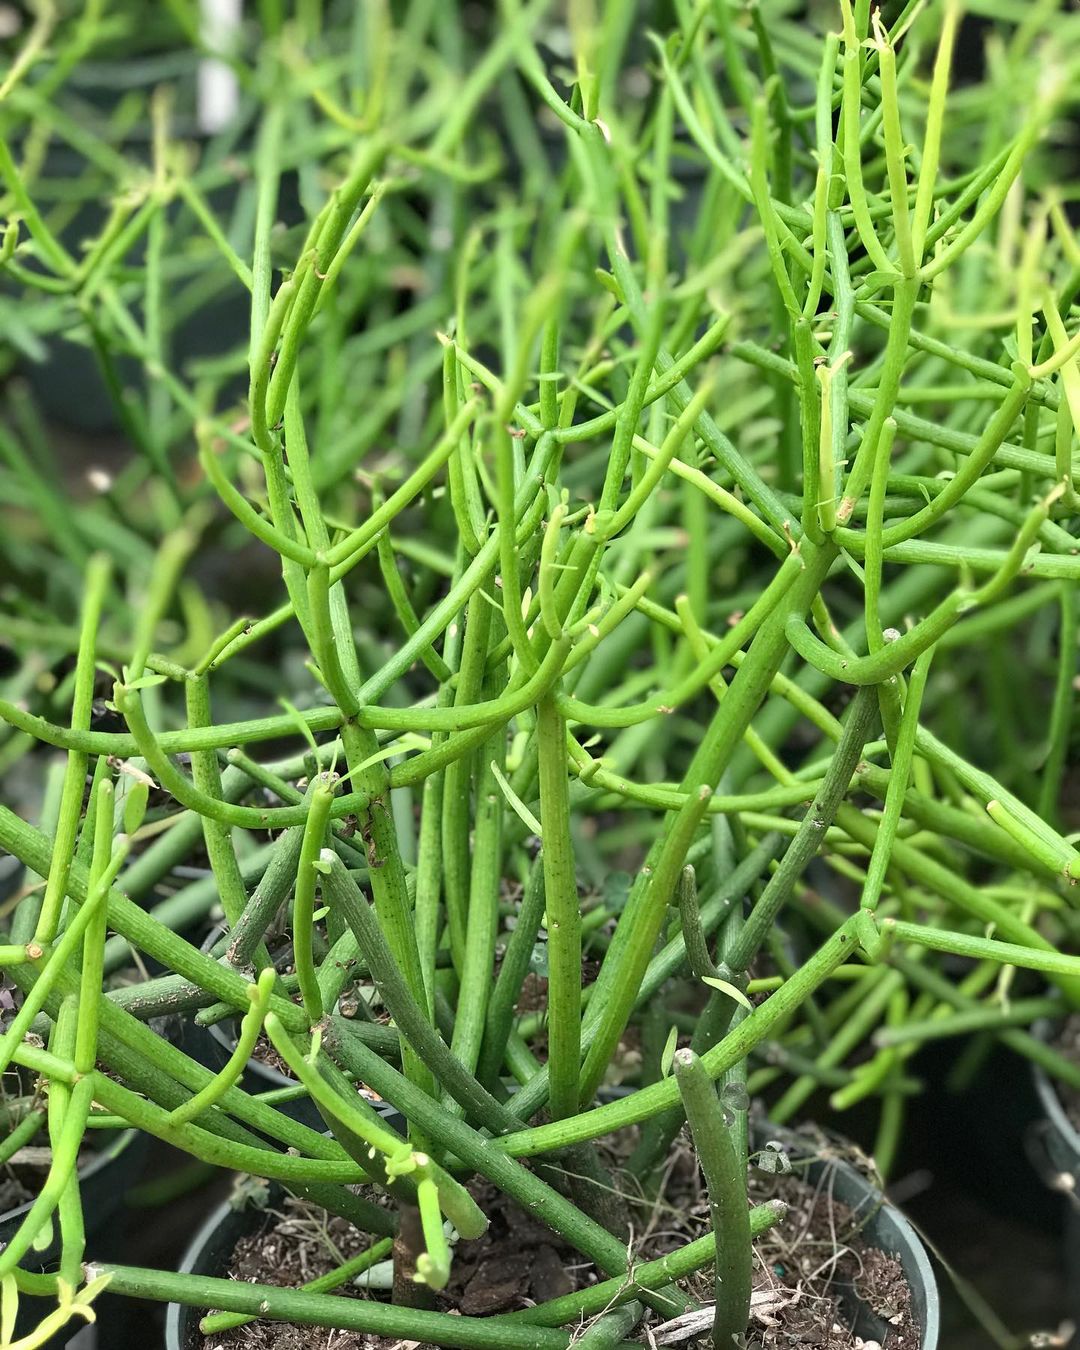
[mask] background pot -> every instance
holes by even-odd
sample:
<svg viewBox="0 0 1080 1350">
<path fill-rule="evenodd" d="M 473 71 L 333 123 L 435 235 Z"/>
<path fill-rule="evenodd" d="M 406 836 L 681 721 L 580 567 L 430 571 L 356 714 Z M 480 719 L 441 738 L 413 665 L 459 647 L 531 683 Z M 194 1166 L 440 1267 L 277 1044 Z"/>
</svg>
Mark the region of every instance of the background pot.
<svg viewBox="0 0 1080 1350">
<path fill-rule="evenodd" d="M 127 1186 L 137 1175 L 147 1143 L 146 1138 L 139 1130 L 117 1131 L 79 1172 L 80 1191 L 82 1196 L 87 1240 L 92 1239 L 121 1206 Z M 31 1207 L 31 1201 L 0 1215 L 0 1248 L 8 1244 Z M 44 1269 L 59 1258 L 59 1245 L 57 1241 L 42 1252 L 28 1254 L 25 1261 L 38 1263 L 39 1268 Z"/>
<path fill-rule="evenodd" d="M 1031 1150 L 1041 1173 L 1053 1190 L 1068 1196 L 1065 1230 L 1065 1262 L 1072 1305 L 1070 1311 L 1072 1317 L 1080 1326 L 1080 1134 L 1067 1114 L 1051 1079 L 1041 1068 L 1033 1065 L 1034 1082 L 1043 1117 L 1034 1124 L 1030 1132 Z"/>
<path fill-rule="evenodd" d="M 88 1248 L 93 1248 L 95 1237 L 102 1234 L 123 1203 L 127 1189 L 137 1179 L 148 1140 L 140 1130 L 117 1131 L 78 1173 Z M 49 1350 L 58 1350 L 71 1344 L 79 1347 L 100 1345 L 104 1348 L 108 1340 L 98 1338 L 96 1328 L 87 1328 L 77 1319 L 45 1343 Z M 26 1298 L 21 1301 L 15 1329 L 16 1337 L 29 1335 L 39 1322 L 44 1305 L 40 1300 Z M 28 1252 L 21 1262 L 26 1268 L 44 1271 L 56 1265 L 60 1252 L 59 1238 L 57 1233 L 53 1242 L 42 1252 Z M 33 1203 L 28 1202 L 0 1215 L 0 1247 L 7 1246 Z"/>
<path fill-rule="evenodd" d="M 231 1018 L 206 1028 L 199 1028 L 197 1024 L 189 1023 L 185 1030 L 185 1038 L 191 1030 L 203 1046 L 199 1052 L 190 1046 L 184 1047 L 194 1056 L 216 1071 L 228 1060 L 236 1046 L 236 1024 Z M 283 1073 L 273 1066 L 253 1056 L 249 1060 L 239 1085 L 248 1093 L 253 1095 L 298 1086 L 297 1080 Z M 290 1118 L 320 1132 L 326 1131 L 326 1123 L 309 1096 L 304 1095 L 278 1104 L 276 1108 Z"/>
<path fill-rule="evenodd" d="M 236 1242 L 253 1230 L 262 1217 L 262 1211 L 254 1208 L 237 1209 L 227 1202 L 214 1210 L 194 1238 L 179 1267 L 181 1274 L 222 1275 Z M 190 1350 L 202 1339 L 197 1327 L 204 1310 L 185 1305 L 169 1303 L 166 1316 L 166 1350 Z"/>
<path fill-rule="evenodd" d="M 227 1200 L 211 1212 L 185 1252 L 179 1266 L 179 1273 L 217 1276 L 223 1272 L 237 1241 L 253 1231 L 262 1220 L 266 1208 L 252 1205 L 239 1209 Z M 203 1343 L 197 1328 L 203 1311 L 193 1306 L 169 1303 L 166 1310 L 165 1341 L 166 1350 L 188 1350 Z M 379 1113 L 391 1127 L 404 1135 L 406 1127 L 404 1118 L 393 1108 L 385 1104 Z M 277 1205 L 286 1191 L 275 1182 L 270 1188 L 268 1206 Z"/>
<path fill-rule="evenodd" d="M 827 1182 L 832 1194 L 856 1214 L 865 1242 L 898 1259 L 913 1295 L 913 1308 L 921 1329 L 920 1350 L 939 1350 L 940 1306 L 936 1280 L 923 1244 L 902 1213 L 888 1202 L 867 1178 L 842 1159 L 814 1157 L 813 1145 L 796 1133 L 764 1122 L 754 1128 L 755 1144 L 760 1147 L 771 1139 L 780 1142 L 795 1166 L 812 1183 Z M 180 1266 L 181 1273 L 220 1276 L 237 1240 L 252 1231 L 263 1213 L 256 1209 L 237 1210 L 227 1203 L 212 1213 L 189 1247 Z M 169 1304 L 166 1325 L 166 1350 L 189 1350 L 200 1343 L 195 1338 L 202 1310 L 184 1305 Z M 889 1329 L 849 1291 L 844 1301 L 856 1332 L 866 1338 L 884 1339 Z M 404 1122 L 398 1113 L 388 1114 L 387 1121 L 403 1132 Z"/>
</svg>

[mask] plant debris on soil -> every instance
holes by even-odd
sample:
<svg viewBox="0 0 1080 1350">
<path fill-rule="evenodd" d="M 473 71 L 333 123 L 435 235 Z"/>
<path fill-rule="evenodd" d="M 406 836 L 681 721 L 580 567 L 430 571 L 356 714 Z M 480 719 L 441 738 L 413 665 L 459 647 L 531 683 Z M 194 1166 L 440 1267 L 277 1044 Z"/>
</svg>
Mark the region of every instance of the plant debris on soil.
<svg viewBox="0 0 1080 1350">
<path fill-rule="evenodd" d="M 758 1241 L 751 1335 L 747 1350 L 785 1350 L 794 1345 L 823 1350 L 920 1350 L 921 1334 L 913 1312 L 911 1291 L 898 1258 L 869 1245 L 860 1234 L 868 1215 L 856 1213 L 832 1195 L 828 1168 L 815 1185 L 794 1173 L 780 1177 L 753 1172 L 751 1190 L 755 1202 L 778 1197 L 788 1205 L 787 1219 Z M 882 1341 L 868 1340 L 851 1330 L 849 1316 L 852 1294 L 886 1326 Z"/>
<path fill-rule="evenodd" d="M 488 1183 L 480 1181 L 469 1188 L 489 1218 L 489 1231 L 482 1241 L 457 1243 L 449 1286 L 437 1296 L 440 1309 L 470 1316 L 484 1316 L 524 1308 L 580 1288 L 578 1274 L 595 1278 L 594 1268 L 541 1224 Z M 371 1239 L 340 1218 L 327 1216 L 304 1202 L 288 1196 L 279 1211 L 268 1211 L 264 1222 L 253 1233 L 238 1240 L 227 1270 L 228 1279 L 293 1287 L 313 1280 L 367 1249 Z M 192 1350 L 307 1350 L 322 1343 L 313 1341 L 313 1329 L 259 1320 L 245 1326 L 193 1341 Z M 399 1343 L 358 1332 L 328 1332 L 330 1350 L 386 1350 Z M 364 1291 L 351 1284 L 335 1292 L 347 1297 L 367 1297 Z"/>
<path fill-rule="evenodd" d="M 372 1239 L 341 1217 L 331 1216 L 294 1197 L 286 1197 L 280 1210 L 267 1209 L 262 1223 L 235 1243 L 225 1275 L 240 1282 L 296 1287 L 311 1281 L 369 1248 Z M 233 1350 L 234 1346 L 248 1350 L 309 1350 L 313 1343 L 314 1329 L 261 1320 L 204 1338 L 196 1329 L 184 1350 Z M 325 1331 L 330 1350 L 367 1350 L 372 1342 L 358 1333 Z M 355 1292 L 348 1287 L 342 1293 Z"/>
<path fill-rule="evenodd" d="M 296 1081 L 289 1067 L 264 1033 L 260 1033 L 252 1053 L 252 1057 L 264 1066 L 273 1070 L 292 1082 Z M 230 1042 L 235 1043 L 234 1037 L 230 1036 Z"/>
<path fill-rule="evenodd" d="M 786 1221 L 756 1242 L 757 1266 L 747 1350 L 919 1350 L 921 1337 L 912 1309 L 911 1293 L 898 1259 L 867 1244 L 860 1233 L 868 1215 L 855 1213 L 833 1196 L 828 1166 L 815 1185 L 809 1183 L 796 1171 L 782 1176 L 751 1168 L 750 1191 L 754 1204 L 778 1197 L 789 1206 Z M 457 1243 L 449 1286 L 437 1297 L 440 1310 L 473 1317 L 512 1312 L 588 1286 L 601 1278 L 595 1267 L 489 1183 L 479 1179 L 469 1189 L 490 1219 L 489 1232 L 479 1241 Z M 290 1196 L 253 1233 L 238 1240 L 227 1268 L 228 1279 L 293 1287 L 311 1280 L 367 1249 L 371 1239 L 343 1221 Z M 708 1202 L 692 1152 L 681 1138 L 668 1159 L 659 1198 L 625 1192 L 631 1219 L 635 1262 L 653 1260 L 700 1236 L 709 1221 Z M 184 1350 L 404 1350 L 402 1342 L 360 1332 L 323 1330 L 256 1320 L 232 1331 L 196 1338 Z M 702 1305 L 701 1312 L 662 1323 L 653 1313 L 638 1334 L 643 1344 L 700 1350 L 711 1327 L 712 1277 L 699 1271 L 682 1282 L 682 1288 Z M 863 1302 L 887 1328 L 881 1340 L 866 1339 L 850 1329 L 851 1299 Z M 605 1157 L 620 1192 L 636 1183 L 618 1168 L 628 1143 L 621 1140 L 618 1152 Z M 351 1284 L 337 1291 L 342 1297 L 370 1297 L 363 1289 Z M 842 1151 L 830 1143 L 826 1156 L 839 1157 Z"/>
</svg>

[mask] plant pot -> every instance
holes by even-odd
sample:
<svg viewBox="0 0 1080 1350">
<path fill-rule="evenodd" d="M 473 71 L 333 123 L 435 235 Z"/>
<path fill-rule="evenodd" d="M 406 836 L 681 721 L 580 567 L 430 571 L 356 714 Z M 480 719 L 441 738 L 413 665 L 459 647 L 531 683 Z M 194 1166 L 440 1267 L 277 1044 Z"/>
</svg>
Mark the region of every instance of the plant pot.
<svg viewBox="0 0 1080 1350">
<path fill-rule="evenodd" d="M 912 1294 L 913 1309 L 921 1328 L 920 1350 L 938 1350 L 940 1330 L 940 1302 L 935 1277 L 921 1240 L 902 1213 L 882 1197 L 871 1181 L 843 1159 L 808 1157 L 808 1142 L 794 1132 L 763 1122 L 754 1129 L 755 1144 L 762 1146 L 769 1140 L 779 1141 L 794 1162 L 794 1170 L 803 1171 L 798 1159 L 806 1157 L 805 1174 L 809 1183 L 827 1185 L 831 1193 L 860 1219 L 860 1229 L 867 1243 L 898 1259 Z M 237 1210 L 227 1203 L 211 1214 L 188 1248 L 180 1267 L 180 1273 L 220 1276 L 237 1241 L 250 1232 L 260 1220 L 260 1209 Z M 202 1313 L 198 1308 L 173 1303 L 168 1306 L 166 1325 L 166 1350 L 188 1350 L 199 1344 L 197 1327 Z M 854 1331 L 865 1338 L 884 1341 L 889 1329 L 851 1291 L 841 1294 Z M 386 1118 L 401 1131 L 405 1121 L 395 1112 Z"/>
<path fill-rule="evenodd" d="M 88 1242 L 101 1230 L 123 1202 L 125 1188 L 121 1181 L 131 1178 L 134 1169 L 138 1168 L 147 1145 L 146 1137 L 138 1130 L 130 1129 L 116 1132 L 109 1141 L 79 1172 L 79 1180 L 84 1209 L 86 1234 Z M 31 1207 L 30 1201 L 0 1215 L 0 1248 L 7 1245 Z M 39 1253 L 28 1254 L 26 1260 L 36 1262 L 42 1270 L 59 1258 L 59 1241 Z"/>
<path fill-rule="evenodd" d="M 860 1230 L 867 1244 L 898 1259 L 912 1295 L 912 1307 L 921 1329 L 920 1350 L 937 1350 L 940 1334 L 941 1306 L 935 1275 L 921 1239 L 902 1212 L 886 1200 L 873 1182 L 842 1158 L 817 1158 L 808 1149 L 808 1141 L 797 1133 L 765 1122 L 754 1127 L 754 1143 L 761 1148 L 769 1139 L 780 1142 L 793 1162 L 793 1170 L 802 1172 L 799 1159 L 806 1158 L 805 1175 L 810 1184 L 826 1184 L 834 1197 L 852 1211 L 860 1221 Z M 889 1329 L 851 1290 L 840 1292 L 853 1331 L 864 1338 L 884 1341 Z"/>
<path fill-rule="evenodd" d="M 94 1237 L 105 1232 L 108 1222 L 122 1206 L 126 1188 L 138 1171 L 148 1143 L 146 1136 L 139 1130 L 130 1129 L 116 1132 L 105 1146 L 78 1172 L 88 1252 L 92 1256 Z M 42 1252 L 29 1251 L 20 1263 L 28 1269 L 43 1271 L 57 1264 L 60 1253 L 59 1237 L 54 1228 L 54 1240 Z M 41 1305 L 37 1299 L 22 1299 L 14 1330 L 16 1338 L 30 1334 L 39 1322 Z M 32 1205 L 29 1201 L 0 1215 L 0 1249 L 9 1243 Z M 87 1330 L 80 1318 L 43 1343 L 43 1350 L 59 1350 Z M 96 1345 L 97 1341 L 86 1335 L 78 1346 Z"/>
<path fill-rule="evenodd" d="M 193 1239 L 183 1258 L 179 1270 L 183 1274 L 218 1275 L 222 1273 L 237 1241 L 251 1232 L 263 1212 L 254 1208 L 236 1209 L 228 1201 L 214 1210 Z M 204 1311 L 191 1306 L 169 1303 L 166 1315 L 166 1350 L 184 1350 L 199 1343 L 198 1323 Z"/>
<path fill-rule="evenodd" d="M 1043 1116 L 1033 1126 L 1030 1134 L 1031 1150 L 1040 1171 L 1051 1188 L 1068 1197 L 1064 1234 L 1064 1262 L 1070 1301 L 1070 1316 L 1080 1326 L 1080 1133 L 1069 1117 L 1050 1078 L 1041 1068 L 1033 1065 L 1033 1078 Z M 1036 1029 L 1045 1035 L 1046 1027 Z"/>
</svg>

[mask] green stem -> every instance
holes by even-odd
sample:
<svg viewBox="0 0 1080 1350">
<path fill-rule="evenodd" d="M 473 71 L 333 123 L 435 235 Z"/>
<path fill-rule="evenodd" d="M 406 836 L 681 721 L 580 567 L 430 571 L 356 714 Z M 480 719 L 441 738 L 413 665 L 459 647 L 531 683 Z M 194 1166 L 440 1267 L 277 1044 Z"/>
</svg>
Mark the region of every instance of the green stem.
<svg viewBox="0 0 1080 1350">
<path fill-rule="evenodd" d="M 501 1129 L 515 1129 L 520 1122 L 516 1114 L 495 1100 L 447 1045 L 428 1017 L 425 1009 L 418 1005 L 396 962 L 376 916 L 338 858 L 325 852 L 322 859 L 325 894 L 330 905 L 341 910 L 356 939 L 359 950 L 382 997 L 402 1036 L 468 1116 L 478 1123 L 490 1123 Z"/>
<path fill-rule="evenodd" d="M 567 1350 L 573 1338 L 567 1332 L 523 1325 L 501 1315 L 473 1318 L 388 1305 L 369 1299 L 349 1299 L 329 1294 L 194 1275 L 99 1263 L 86 1269 L 88 1276 L 108 1275 L 110 1292 L 136 1298 L 178 1303 L 300 1325 L 350 1330 L 396 1341 L 404 1339 L 469 1350 Z"/>
<path fill-rule="evenodd" d="M 578 1084 L 581 1060 L 581 919 L 572 842 L 570 835 L 570 809 L 566 761 L 566 726 L 551 697 L 538 704 L 536 735 L 538 747 L 540 805 L 543 834 L 542 859 L 548 935 L 548 1029 L 550 1073 L 550 1105 L 554 1119 L 576 1114 L 578 1107 Z"/>
<path fill-rule="evenodd" d="M 853 919 L 845 923 L 783 986 L 763 1002 L 711 1050 L 702 1056 L 702 1063 L 714 1080 L 770 1036 L 774 1028 L 791 1015 L 857 948 Z M 652 1118 L 679 1102 L 678 1086 L 670 1078 L 567 1120 L 537 1126 L 492 1140 L 493 1146 L 515 1157 L 526 1157 L 584 1142 Z M 523 1094 L 519 1094 L 518 1108 L 523 1110 Z"/>
<path fill-rule="evenodd" d="M 293 904 L 293 925 L 292 929 L 294 962 L 306 1014 L 313 1025 L 322 1018 L 323 1009 L 312 949 L 314 922 L 314 901 L 321 856 L 336 785 L 336 776 L 327 774 L 320 776 L 309 799 L 309 810 L 302 841 Z"/>
<path fill-rule="evenodd" d="M 877 702 L 874 689 L 860 689 L 849 709 L 842 735 L 823 781 L 796 835 L 754 907 L 727 959 L 730 969 L 740 975 L 748 970 L 809 862 L 815 855 L 847 792 L 870 730 Z"/>
<path fill-rule="evenodd" d="M 750 1220 L 746 1196 L 746 1166 L 733 1144 L 717 1094 L 716 1086 L 692 1050 L 679 1050 L 675 1055 L 674 1072 L 707 1188 L 716 1249 L 715 1274 L 715 1306 L 712 1340 L 717 1350 L 725 1350 L 745 1334 L 750 1313 L 753 1267 Z"/>
<path fill-rule="evenodd" d="M 35 932 L 35 941 L 46 944 L 54 940 L 58 929 L 66 890 L 67 873 L 73 853 L 82 807 L 88 760 L 86 752 L 70 749 L 68 753 L 51 865 L 48 870 L 45 892 Z M 95 644 L 111 568 L 110 559 L 96 554 L 87 565 L 72 707 L 71 728 L 73 732 L 88 732 L 91 718 L 95 675 Z"/>
</svg>

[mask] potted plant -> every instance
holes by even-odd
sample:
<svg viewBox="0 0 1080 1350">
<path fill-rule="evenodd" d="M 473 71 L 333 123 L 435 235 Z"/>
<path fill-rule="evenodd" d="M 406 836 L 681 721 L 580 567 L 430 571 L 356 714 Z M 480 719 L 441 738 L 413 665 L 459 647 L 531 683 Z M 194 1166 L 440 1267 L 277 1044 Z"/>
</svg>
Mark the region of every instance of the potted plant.
<svg viewBox="0 0 1080 1350">
<path fill-rule="evenodd" d="M 1077 371 L 1061 214 L 1036 207 L 1019 265 L 1011 345 L 946 343 L 931 332 L 980 257 L 1016 239 L 998 221 L 1032 149 L 1068 96 L 1064 81 L 1043 82 L 1016 141 L 983 154 L 944 135 L 956 7 L 894 23 L 842 4 L 839 36 L 722 4 L 671 24 L 654 47 L 645 116 L 612 59 L 626 48 L 616 15 L 573 6 L 566 69 L 543 5 L 509 6 L 499 33 L 418 5 L 376 27 L 379 57 L 361 72 L 269 40 L 257 47 L 267 111 L 254 148 L 255 218 L 231 237 L 204 202 L 199 224 L 252 299 L 243 409 L 223 371 L 174 370 L 128 285 L 162 280 L 151 259 L 102 258 L 113 345 L 163 385 L 187 428 L 163 462 L 144 436 L 123 509 L 96 501 L 64 532 L 65 493 L 15 450 L 7 458 L 24 538 L 15 610 L 10 764 L 33 769 L 39 744 L 67 754 L 39 821 L 0 806 L 0 845 L 42 881 L 20 898 L 0 959 L 18 991 L 0 1057 L 45 1087 L 50 1160 L 45 1184 L 0 1256 L 3 1326 L 43 1298 L 40 1340 L 92 1309 L 100 1290 L 168 1302 L 177 1350 L 219 1333 L 249 1318 L 443 1346 L 620 1345 L 642 1332 L 769 1347 L 790 1330 L 927 1350 L 938 1341 L 936 1290 L 921 1247 L 870 1179 L 782 1128 L 825 1086 L 836 1112 L 869 1101 L 880 1119 L 874 1153 L 887 1173 L 913 1082 L 907 1033 L 980 996 L 1003 967 L 1029 969 L 1080 1000 L 1080 961 L 1052 926 L 1080 858 L 1049 813 L 1026 805 L 1023 782 L 979 767 L 939 732 L 966 645 L 1009 634 L 1033 584 L 1075 578 L 1071 452 Z M 177 1272 L 95 1260 L 83 1232 L 77 1152 L 103 1116 L 247 1178 Z M 283 266 L 275 224 L 287 129 L 311 132 L 312 107 L 347 137 L 311 154 L 332 183 Z M 21 218 L 4 251 L 13 281 L 92 299 L 10 154 L 5 162 Z M 672 277 L 670 153 L 687 136 L 710 163 L 715 230 L 696 230 Z M 173 869 L 206 865 L 223 927 L 189 942 L 174 920 L 208 910 L 150 894 Z M 154 1029 L 161 1016 L 232 1028 L 211 1064 Z M 556 118 L 567 143 L 554 183 L 526 170 L 537 118 Z M 989 864 L 1040 879 L 1036 903 L 981 882 Z M 291 1086 L 261 1093 L 250 1067 L 270 1046 Z M 23 1261 L 56 1221 L 59 1269 L 38 1274 Z M 250 551 L 272 564 L 272 595 L 242 585 Z M 781 1260 L 771 1234 L 790 1208 L 804 1218 Z M 813 1266 L 817 1327 L 791 1320 Z M 660 1246 L 648 1241 L 663 1206 L 688 1216 Z M 819 1223 L 858 1253 L 819 1262 Z M 519 161 L 518 205 L 499 196 L 502 160 Z M 132 952 L 159 972 L 106 978 Z M 808 1186 L 779 1176 L 808 1153 Z M 494 147 L 484 125 L 503 112 L 506 142 Z M 1059 722 L 1071 706 L 1063 677 L 1053 698 Z M 912 37 L 936 54 L 923 73 Z M 750 1091 L 766 1106 L 751 1134 Z"/>
</svg>

